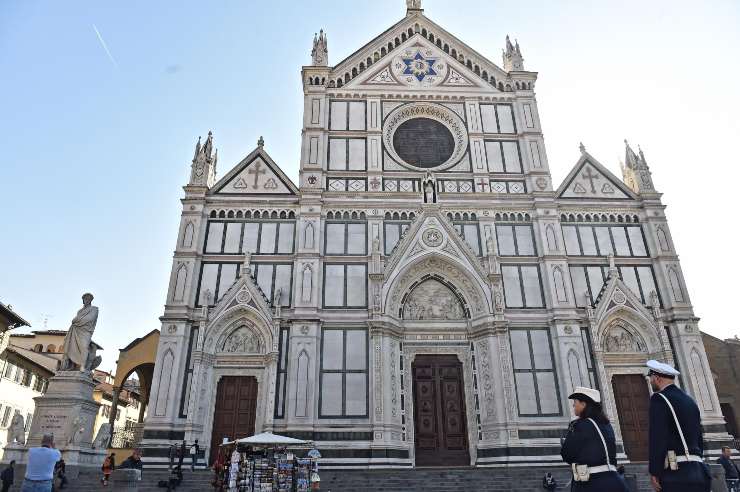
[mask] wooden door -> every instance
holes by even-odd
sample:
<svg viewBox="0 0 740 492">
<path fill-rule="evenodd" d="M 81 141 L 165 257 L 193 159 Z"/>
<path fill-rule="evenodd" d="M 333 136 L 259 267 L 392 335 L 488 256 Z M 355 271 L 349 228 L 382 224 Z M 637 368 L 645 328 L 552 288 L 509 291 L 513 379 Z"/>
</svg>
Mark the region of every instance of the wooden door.
<svg viewBox="0 0 740 492">
<path fill-rule="evenodd" d="M 218 448 L 225 437 L 231 440 L 250 436 L 254 434 L 258 385 L 256 379 L 251 376 L 225 376 L 220 379 L 217 387 L 216 404 L 214 414 L 210 455 L 210 464 L 215 461 Z"/>
<path fill-rule="evenodd" d="M 413 377 L 415 435 L 415 453 L 417 466 L 466 466 L 470 464 L 467 436 L 462 365 L 455 356 L 445 355 L 418 355 L 412 365 Z"/>
<path fill-rule="evenodd" d="M 630 461 L 648 461 L 649 412 L 650 396 L 646 379 L 641 375 L 614 375 L 612 381 L 614 394 L 625 451 Z"/>
</svg>

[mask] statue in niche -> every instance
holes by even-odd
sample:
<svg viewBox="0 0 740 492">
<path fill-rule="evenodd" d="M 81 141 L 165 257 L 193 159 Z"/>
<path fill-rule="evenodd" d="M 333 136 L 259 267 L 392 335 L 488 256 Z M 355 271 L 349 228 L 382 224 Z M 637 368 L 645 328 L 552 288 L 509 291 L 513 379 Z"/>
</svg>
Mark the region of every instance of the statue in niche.
<svg viewBox="0 0 740 492">
<path fill-rule="evenodd" d="M 260 351 L 259 341 L 255 334 L 246 326 L 241 326 L 230 335 L 224 343 L 222 351 L 229 353 L 259 353 Z"/>
<path fill-rule="evenodd" d="M 403 308 L 403 318 L 409 320 L 459 320 L 465 318 L 465 312 L 460 301 L 454 293 L 446 286 L 437 280 L 432 279 L 424 282 L 415 288 L 410 295 Z"/>
<path fill-rule="evenodd" d="M 494 308 L 496 313 L 503 313 L 504 309 L 504 294 L 501 285 L 496 285 L 494 289 Z"/>
<path fill-rule="evenodd" d="M 307 222 L 307 223 L 304 229 L 304 249 L 314 249 L 314 227 L 312 222 Z"/>
<path fill-rule="evenodd" d="M 312 295 L 312 270 L 310 265 L 306 264 L 303 269 L 302 275 L 301 298 L 303 302 L 310 302 Z"/>
<path fill-rule="evenodd" d="M 424 203 L 434 203 L 434 184 L 431 179 L 424 182 Z"/>
<path fill-rule="evenodd" d="M 608 333 L 605 340 L 605 348 L 607 352 L 620 352 L 624 353 L 633 352 L 639 352 L 643 351 L 638 342 L 628 331 L 621 327 L 614 327 Z"/>
<path fill-rule="evenodd" d="M 96 326 L 98 315 L 98 308 L 90 303 L 94 298 L 92 294 L 86 293 L 82 295 L 83 306 L 77 313 L 71 324 L 65 337 L 63 349 L 64 354 L 61 366 L 61 370 L 78 370 L 82 372 L 91 371 L 97 367 L 102 360 L 100 356 L 96 356 L 96 347 L 92 341 L 92 336 Z"/>
<path fill-rule="evenodd" d="M 487 235 L 486 242 L 486 247 L 487 251 L 486 252 L 488 256 L 494 256 L 495 254 L 494 242 L 490 233 L 490 231 Z"/>
</svg>

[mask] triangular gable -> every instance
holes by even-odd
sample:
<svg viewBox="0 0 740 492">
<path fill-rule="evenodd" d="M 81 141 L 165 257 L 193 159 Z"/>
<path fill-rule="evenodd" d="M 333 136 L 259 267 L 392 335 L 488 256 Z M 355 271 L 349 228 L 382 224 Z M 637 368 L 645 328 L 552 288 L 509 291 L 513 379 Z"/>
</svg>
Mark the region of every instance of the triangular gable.
<svg viewBox="0 0 740 492">
<path fill-rule="evenodd" d="M 477 257 L 447 218 L 438 212 L 426 210 L 413 222 L 392 252 L 385 265 L 385 272 L 394 272 L 399 265 L 407 260 L 411 260 L 420 255 L 436 250 L 454 257 L 462 262 L 471 270 L 475 271 L 481 279 L 485 279 L 486 275 Z"/>
<path fill-rule="evenodd" d="M 558 198 L 573 199 L 595 199 L 622 200 L 637 199 L 636 195 L 612 173 L 587 152 L 583 151 L 580 158 L 557 190 L 556 194 Z"/>
<path fill-rule="evenodd" d="M 640 299 L 619 277 L 615 270 L 610 275 L 596 299 L 595 304 L 595 319 L 597 322 L 601 320 L 611 311 L 616 308 L 625 307 L 636 311 L 647 320 L 653 320 L 653 312 L 645 306 Z"/>
<path fill-rule="evenodd" d="M 296 195 L 299 191 L 289 178 L 260 146 L 238 164 L 212 187 L 209 193 L 214 194 L 243 195 Z"/>
<path fill-rule="evenodd" d="M 413 89 L 433 88 L 437 90 L 443 90 L 477 89 L 489 92 L 497 90 L 451 56 L 419 34 L 415 34 L 390 53 L 383 62 L 379 62 L 344 86 L 346 88 L 363 89 L 389 87 Z"/>
<path fill-rule="evenodd" d="M 209 319 L 214 320 L 218 319 L 224 311 L 240 305 L 254 309 L 268 321 L 272 319 L 272 313 L 265 295 L 251 275 L 251 270 L 247 270 L 246 274 L 243 266 L 240 275 L 218 302 L 209 312 Z"/>
<path fill-rule="evenodd" d="M 441 46 L 434 46 L 443 53 L 443 47 L 447 44 L 447 52 L 465 53 L 468 58 L 474 60 L 481 70 L 498 80 L 507 78 L 509 74 L 497 65 L 436 23 L 418 11 L 410 13 L 402 19 L 333 67 L 330 78 L 341 78 L 346 73 L 352 73 L 353 68 L 369 59 L 385 65 L 389 65 L 385 58 L 391 59 L 395 57 L 398 48 L 395 44 L 395 39 L 409 36 L 411 40 L 427 40 L 420 34 L 423 30 L 440 42 Z M 388 42 L 394 47 L 377 61 L 376 55 L 387 51 Z M 474 74 L 470 82 L 480 83 L 483 79 L 479 76 Z M 379 70 L 373 70 L 373 74 L 378 74 Z M 368 70 L 376 64 L 368 66 Z M 489 90 L 493 87 L 488 85 Z"/>
</svg>

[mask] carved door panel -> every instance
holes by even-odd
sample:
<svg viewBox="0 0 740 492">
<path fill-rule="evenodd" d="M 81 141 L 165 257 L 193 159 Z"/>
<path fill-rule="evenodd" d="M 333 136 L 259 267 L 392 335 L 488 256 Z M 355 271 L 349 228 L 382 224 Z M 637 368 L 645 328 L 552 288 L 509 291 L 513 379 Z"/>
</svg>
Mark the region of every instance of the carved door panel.
<svg viewBox="0 0 740 492">
<path fill-rule="evenodd" d="M 215 461 L 218 448 L 225 437 L 231 440 L 253 435 L 255 430 L 255 422 L 258 384 L 255 378 L 251 376 L 224 376 L 218 383 L 214 415 L 210 456 L 211 464 Z"/>
<path fill-rule="evenodd" d="M 625 452 L 631 461 L 648 461 L 649 403 L 650 397 L 646 380 L 643 375 L 617 375 L 613 376 L 612 382 Z"/>
<path fill-rule="evenodd" d="M 469 466 L 469 459 L 464 400 L 464 391 L 462 366 L 455 356 L 441 355 L 421 355 L 416 357 L 413 367 L 416 466 Z"/>
</svg>

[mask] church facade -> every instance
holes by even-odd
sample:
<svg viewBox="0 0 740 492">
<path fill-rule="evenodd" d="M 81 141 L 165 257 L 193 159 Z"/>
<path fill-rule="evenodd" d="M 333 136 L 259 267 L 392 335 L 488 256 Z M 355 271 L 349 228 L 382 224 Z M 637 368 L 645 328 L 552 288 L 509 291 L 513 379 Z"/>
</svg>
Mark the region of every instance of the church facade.
<svg viewBox="0 0 740 492">
<path fill-rule="evenodd" d="M 256 149 L 218 180 L 213 135 L 197 143 L 184 199 L 143 442 L 149 460 L 164 460 L 169 443 L 199 439 L 209 459 L 220 442 L 264 431 L 313 440 L 323 455 L 322 467 L 500 466 L 560 463 L 559 439 L 572 417 L 567 396 L 575 385 L 600 388 L 617 433 L 621 459 L 645 460 L 649 388 L 643 363 L 652 358 L 676 365 L 682 373 L 679 383 L 698 401 L 710 453 L 729 438 L 661 199 L 644 156 L 627 145 L 620 180 L 581 146 L 579 158 L 561 185 L 552 183 L 535 96 L 536 73 L 525 70 L 520 47 L 506 39 L 502 66 L 492 62 L 424 15 L 419 0 L 410 0 L 405 17 L 345 59 L 330 67 L 325 33 L 314 38 L 311 64 L 302 68 L 304 100 L 299 182 L 295 185 L 270 157 L 261 138 Z"/>
</svg>

